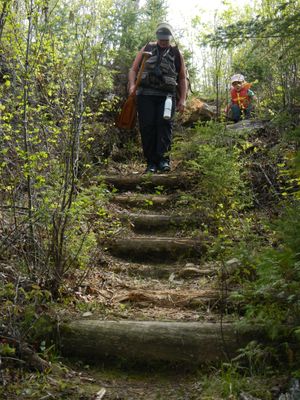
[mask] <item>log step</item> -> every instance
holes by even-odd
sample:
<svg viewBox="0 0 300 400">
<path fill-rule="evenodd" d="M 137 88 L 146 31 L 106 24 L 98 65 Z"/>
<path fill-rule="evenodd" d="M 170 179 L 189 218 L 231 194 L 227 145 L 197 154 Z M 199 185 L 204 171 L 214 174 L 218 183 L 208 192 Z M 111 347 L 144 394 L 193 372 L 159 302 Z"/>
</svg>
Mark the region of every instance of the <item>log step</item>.
<svg viewBox="0 0 300 400">
<path fill-rule="evenodd" d="M 145 194 L 118 194 L 120 195 L 115 195 L 111 197 L 111 202 L 118 204 L 125 207 L 138 207 L 142 208 L 151 209 L 155 208 L 155 209 L 164 207 L 170 204 L 173 200 L 172 196 L 155 195 Z"/>
<path fill-rule="evenodd" d="M 157 264 L 137 263 L 126 263 L 122 262 L 116 263 L 116 262 L 109 268 L 116 273 L 126 272 L 130 276 L 137 276 L 146 278 L 163 279 L 163 280 L 168 279 L 173 276 L 175 280 L 176 279 L 181 279 L 186 280 L 191 279 L 195 279 L 207 277 L 212 277 L 218 275 L 219 268 L 214 268 L 200 267 L 193 264 L 185 266 L 175 263 Z"/>
<path fill-rule="evenodd" d="M 142 260 L 161 261 L 165 259 L 172 260 L 187 258 L 198 258 L 202 256 L 206 250 L 205 240 L 192 239 L 186 238 L 162 237 L 145 237 L 133 236 L 135 237 L 106 239 L 105 244 L 110 253 L 116 256 L 133 260 L 141 259 Z"/>
<path fill-rule="evenodd" d="M 121 214 L 120 218 L 124 220 L 130 221 L 132 227 L 134 231 L 139 232 L 161 231 L 177 227 L 197 226 L 201 225 L 201 220 L 200 216 L 196 216 L 190 215 L 186 216 L 180 215 L 174 215 L 152 214 L 141 214 L 129 213 L 127 214 Z"/>
<path fill-rule="evenodd" d="M 143 174 L 121 175 L 113 175 L 101 176 L 105 183 L 114 187 L 121 190 L 129 190 L 138 188 L 141 190 L 149 188 L 158 187 L 173 189 L 189 187 L 192 184 L 194 176 L 187 174 L 174 174 L 170 173 L 168 174 Z"/>
<path fill-rule="evenodd" d="M 258 340 L 262 335 L 259 329 L 253 326 L 240 330 L 232 324 L 225 323 L 177 322 L 149 321 L 114 321 L 92 320 L 78 320 L 62 325 L 60 334 L 62 346 L 62 352 L 64 356 L 70 356 L 87 360 L 96 363 L 106 359 L 113 360 L 129 360 L 145 364 L 153 362 L 160 362 L 183 363 L 198 365 L 210 362 L 224 361 L 236 356 L 237 350 L 243 347 L 250 341 L 254 339 Z"/>
<path fill-rule="evenodd" d="M 114 302 L 131 304 L 143 308 L 151 307 L 162 308 L 172 308 L 176 307 L 178 309 L 209 309 L 210 311 L 224 307 L 225 300 L 227 305 L 227 294 L 225 299 L 218 289 L 204 289 L 176 290 L 172 289 L 166 290 L 158 290 L 136 289 L 134 290 L 130 290 L 114 297 Z"/>
</svg>

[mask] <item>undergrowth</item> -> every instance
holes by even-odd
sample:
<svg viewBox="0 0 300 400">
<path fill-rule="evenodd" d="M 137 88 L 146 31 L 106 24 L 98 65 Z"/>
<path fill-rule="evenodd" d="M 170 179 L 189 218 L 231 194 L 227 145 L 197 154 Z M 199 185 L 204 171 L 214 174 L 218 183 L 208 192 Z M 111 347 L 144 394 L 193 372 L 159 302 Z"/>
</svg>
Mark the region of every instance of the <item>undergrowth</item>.
<svg viewBox="0 0 300 400">
<path fill-rule="evenodd" d="M 272 126 L 270 132 L 258 133 L 231 131 L 221 124 L 210 123 L 197 126 L 188 133 L 188 137 L 183 141 L 179 139 L 175 144 L 174 155 L 183 160 L 182 165 L 184 169 L 195 174 L 198 178 L 196 189 L 190 199 L 192 207 L 207 211 L 217 227 L 212 233 L 214 238 L 208 254 L 212 260 L 220 260 L 225 268 L 227 260 L 235 256 L 238 267 L 231 278 L 231 282 L 238 284 L 240 289 L 232 294 L 231 299 L 243 314 L 243 324 L 262 324 L 271 338 L 277 342 L 274 348 L 274 356 L 268 365 L 279 365 L 277 358 L 286 364 L 291 372 L 297 375 L 299 364 L 297 360 L 297 349 L 300 338 L 300 252 L 299 159 L 297 154 L 298 130 L 294 130 L 291 134 L 292 140 L 287 137 L 279 143 L 279 134 L 274 135 L 274 143 L 272 139 L 276 127 Z M 264 181 L 261 190 L 265 197 L 256 202 L 257 183 Z M 240 368 L 235 365 L 234 375 L 242 377 Z M 253 177 L 253 171 L 259 175 Z M 273 175 L 269 174 L 265 171 L 272 171 Z M 266 158 L 269 164 L 266 168 Z"/>
</svg>

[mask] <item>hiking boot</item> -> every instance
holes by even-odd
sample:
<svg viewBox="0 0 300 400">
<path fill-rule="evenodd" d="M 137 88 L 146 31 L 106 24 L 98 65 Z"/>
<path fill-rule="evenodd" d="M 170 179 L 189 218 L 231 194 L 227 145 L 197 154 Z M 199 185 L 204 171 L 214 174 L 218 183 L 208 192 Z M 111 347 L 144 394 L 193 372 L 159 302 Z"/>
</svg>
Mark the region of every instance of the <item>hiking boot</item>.
<svg viewBox="0 0 300 400">
<path fill-rule="evenodd" d="M 170 170 L 170 168 L 169 161 L 165 160 L 161 160 L 163 161 L 160 161 L 158 167 L 159 171 L 165 172 L 169 172 Z"/>
<path fill-rule="evenodd" d="M 150 164 L 149 162 L 145 171 L 145 173 L 156 173 L 157 171 L 157 165 L 154 163 L 150 162 Z"/>
</svg>

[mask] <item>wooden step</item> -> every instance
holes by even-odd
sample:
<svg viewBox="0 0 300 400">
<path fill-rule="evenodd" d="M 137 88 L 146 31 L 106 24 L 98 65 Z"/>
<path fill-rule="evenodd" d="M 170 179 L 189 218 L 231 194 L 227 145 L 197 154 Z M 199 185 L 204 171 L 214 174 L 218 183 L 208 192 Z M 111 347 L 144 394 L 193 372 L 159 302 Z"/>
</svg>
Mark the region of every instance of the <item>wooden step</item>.
<svg viewBox="0 0 300 400">
<path fill-rule="evenodd" d="M 170 237 L 159 237 L 149 236 L 145 237 L 141 236 L 136 236 L 132 237 L 107 239 L 105 242 L 105 246 L 113 255 L 131 260 L 139 259 L 143 260 L 160 261 L 165 259 L 172 260 L 186 258 L 194 259 L 195 257 L 200 258 L 205 252 L 207 248 L 204 237 L 202 240 L 197 239 Z"/>
<path fill-rule="evenodd" d="M 177 227 L 193 227 L 200 226 L 202 221 L 201 217 L 198 215 L 186 215 L 188 216 L 180 215 L 173 215 L 155 214 L 127 213 L 125 214 L 120 214 L 120 218 L 124 220 L 130 221 L 133 230 L 137 232 L 161 231 Z"/>
<path fill-rule="evenodd" d="M 229 292 L 226 296 L 221 293 L 219 289 L 180 289 L 149 290 L 149 289 L 140 288 L 140 289 L 123 291 L 114 297 L 114 302 L 130 304 L 142 308 L 147 308 L 151 307 L 162 308 L 192 309 L 209 309 L 211 311 L 224 308 L 224 305 L 228 306 L 229 304 L 228 298 Z"/>
<path fill-rule="evenodd" d="M 173 262 L 160 264 L 161 263 L 152 264 L 142 263 L 133 263 L 135 262 L 128 263 L 120 262 L 118 263 L 114 262 L 110 268 L 110 269 L 116 273 L 126 272 L 130 276 L 137 276 L 146 278 L 163 279 L 163 280 L 171 278 L 182 280 L 196 279 L 201 278 L 207 277 L 211 277 L 215 276 L 219 274 L 219 268 L 215 267 L 207 267 L 206 265 L 202 266 L 191 264 L 178 264 Z"/>
<path fill-rule="evenodd" d="M 234 324 L 219 323 L 152 321 L 114 321 L 92 320 L 77 320 L 61 326 L 60 335 L 63 355 L 84 359 L 90 362 L 98 363 L 106 359 L 140 362 L 144 364 L 150 363 L 155 361 L 176 363 L 199 364 L 228 360 L 237 355 L 237 351 L 253 339 L 259 340 L 262 336 L 260 329 L 254 326 L 249 327 L 239 330 Z"/>
<path fill-rule="evenodd" d="M 125 207 L 137 207 L 151 209 L 155 208 L 155 209 L 164 207 L 168 205 L 173 201 L 174 201 L 174 197 L 170 196 L 143 194 L 126 193 L 112 196 L 111 202 L 118 204 Z"/>
<path fill-rule="evenodd" d="M 104 182 L 118 189 L 123 190 L 127 190 L 139 188 L 140 191 L 155 187 L 176 189 L 179 188 L 185 188 L 190 186 L 195 178 L 196 177 L 190 174 L 181 173 L 181 174 L 170 173 L 168 174 L 142 174 L 120 175 L 107 175 L 102 176 Z"/>
</svg>

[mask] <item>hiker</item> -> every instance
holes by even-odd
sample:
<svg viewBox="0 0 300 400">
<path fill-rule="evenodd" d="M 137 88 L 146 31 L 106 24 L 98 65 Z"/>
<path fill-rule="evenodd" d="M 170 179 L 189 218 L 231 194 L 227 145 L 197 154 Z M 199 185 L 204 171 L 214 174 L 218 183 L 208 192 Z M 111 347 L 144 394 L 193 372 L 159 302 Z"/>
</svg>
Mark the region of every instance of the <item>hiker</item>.
<svg viewBox="0 0 300 400">
<path fill-rule="evenodd" d="M 229 114 L 230 112 L 230 117 L 235 123 L 243 119 L 249 119 L 253 115 L 254 107 L 254 101 L 256 101 L 256 97 L 254 93 L 250 88 L 251 84 L 246 82 L 244 76 L 241 74 L 236 74 L 231 77 L 231 86 L 232 84 L 231 93 L 231 102 L 225 111 Z"/>
<path fill-rule="evenodd" d="M 157 26 L 156 34 L 157 42 L 148 42 L 138 53 L 129 72 L 128 79 L 129 95 L 135 90 L 135 82 L 143 57 L 143 52 L 147 52 L 151 53 L 146 61 L 140 84 L 137 90 L 137 106 L 139 125 L 141 136 L 144 156 L 147 162 L 146 173 L 165 172 L 170 171 L 170 165 L 169 152 L 171 148 L 172 138 L 172 132 L 175 109 L 180 112 L 184 111 L 187 90 L 185 66 L 184 59 L 177 46 L 171 46 L 171 40 L 173 35 L 171 26 L 167 23 L 162 23 Z"/>
</svg>

